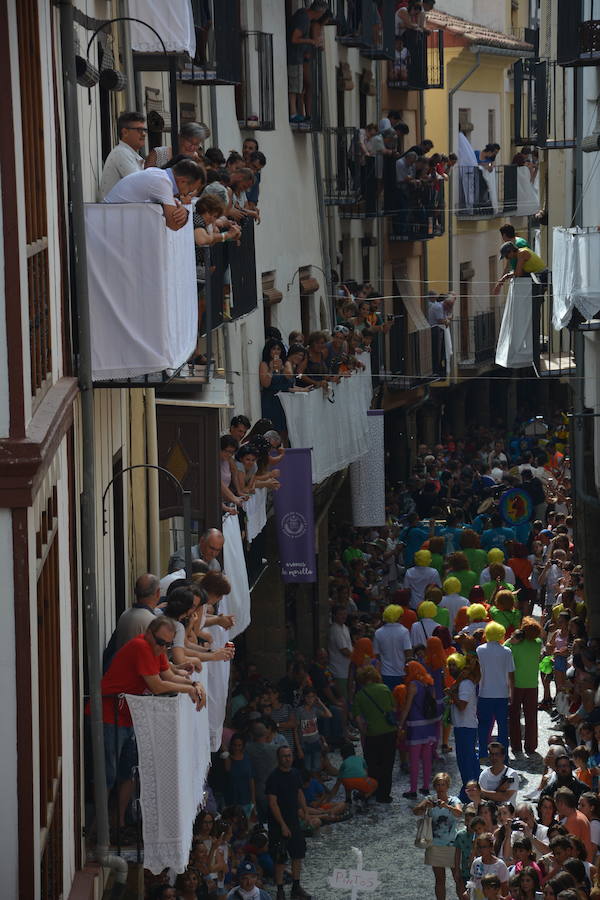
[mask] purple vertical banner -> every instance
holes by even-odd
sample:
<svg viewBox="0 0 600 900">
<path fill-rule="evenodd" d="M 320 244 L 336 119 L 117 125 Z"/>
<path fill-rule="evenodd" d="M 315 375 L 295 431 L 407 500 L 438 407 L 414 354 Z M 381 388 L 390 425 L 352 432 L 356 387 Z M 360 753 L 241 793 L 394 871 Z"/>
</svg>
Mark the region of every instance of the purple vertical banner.
<svg viewBox="0 0 600 900">
<path fill-rule="evenodd" d="M 312 480 L 311 451 L 308 447 L 299 449 L 287 449 L 282 459 L 278 464 L 281 487 L 274 494 L 275 519 L 279 546 L 282 578 L 285 583 L 317 582 L 316 564 Z"/>
</svg>

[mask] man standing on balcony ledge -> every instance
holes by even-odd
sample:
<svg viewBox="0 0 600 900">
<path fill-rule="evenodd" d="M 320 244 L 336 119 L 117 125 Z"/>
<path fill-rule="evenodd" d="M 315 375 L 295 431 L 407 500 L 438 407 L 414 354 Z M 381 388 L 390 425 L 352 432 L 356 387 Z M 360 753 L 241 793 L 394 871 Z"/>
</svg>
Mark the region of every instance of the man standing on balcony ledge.
<svg viewBox="0 0 600 900">
<path fill-rule="evenodd" d="M 166 169 L 151 168 L 130 174 L 120 180 L 109 192 L 105 198 L 105 203 L 156 203 L 162 206 L 166 222 L 166 226 L 172 230 L 178 230 L 186 224 L 192 199 L 205 184 L 204 170 L 199 164 L 188 158 L 182 158 Z"/>
<path fill-rule="evenodd" d="M 134 111 L 121 113 L 117 121 L 117 128 L 119 136 L 119 142 L 107 156 L 101 176 L 99 192 L 99 199 L 104 200 L 107 195 L 120 180 L 129 174 L 143 170 L 144 166 L 144 159 L 139 153 L 145 142 L 147 131 L 144 114 Z"/>
<path fill-rule="evenodd" d="M 300 8 L 289 19 L 287 47 L 288 89 L 290 122 L 297 123 L 304 121 L 304 116 L 298 112 L 298 98 L 302 97 L 304 90 L 303 66 L 306 53 L 309 47 L 321 46 L 320 41 L 310 38 L 310 28 L 311 22 L 321 18 L 328 9 L 327 3 L 323 0 L 313 0 L 308 9 Z"/>
</svg>

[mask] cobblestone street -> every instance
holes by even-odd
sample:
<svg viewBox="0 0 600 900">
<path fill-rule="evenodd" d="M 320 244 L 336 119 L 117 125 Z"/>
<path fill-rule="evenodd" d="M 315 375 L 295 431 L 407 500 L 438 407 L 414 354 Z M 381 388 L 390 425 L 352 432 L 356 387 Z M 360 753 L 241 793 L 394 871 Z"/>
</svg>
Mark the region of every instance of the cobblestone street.
<svg viewBox="0 0 600 900">
<path fill-rule="evenodd" d="M 414 847 L 417 819 L 412 815 L 411 808 L 416 802 L 402 799 L 402 792 L 408 790 L 408 777 L 396 767 L 394 773 L 393 791 L 394 803 L 388 807 L 376 803 L 369 814 L 357 814 L 349 821 L 324 828 L 315 837 L 308 839 L 308 848 L 303 875 L 303 886 L 311 893 L 313 900 L 348 900 L 351 891 L 332 889 L 327 882 L 334 868 L 355 868 L 356 858 L 351 849 L 353 845 L 363 851 L 363 869 L 378 871 L 380 888 L 373 893 L 359 893 L 358 898 L 374 897 L 378 900 L 429 900 L 434 897 L 432 870 L 423 865 L 423 851 Z M 539 712 L 539 756 L 514 758 L 510 756 L 509 764 L 522 775 L 518 798 L 536 787 L 543 768 L 542 757 L 547 748 L 548 735 L 555 733 L 548 713 Z M 454 752 L 434 762 L 434 771 L 448 771 L 453 779 L 451 794 L 455 791 L 459 781 Z M 449 871 L 447 877 L 447 900 L 455 900 L 454 884 Z"/>
</svg>

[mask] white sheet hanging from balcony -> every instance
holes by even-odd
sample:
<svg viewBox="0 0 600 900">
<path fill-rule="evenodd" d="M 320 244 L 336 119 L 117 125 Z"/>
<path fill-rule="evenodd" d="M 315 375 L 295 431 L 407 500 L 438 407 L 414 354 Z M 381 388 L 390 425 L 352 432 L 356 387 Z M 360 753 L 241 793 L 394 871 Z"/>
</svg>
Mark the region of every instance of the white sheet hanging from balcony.
<svg viewBox="0 0 600 900">
<path fill-rule="evenodd" d="M 244 505 L 247 519 L 247 540 L 249 544 L 261 533 L 266 524 L 267 518 L 266 510 L 267 488 L 257 488 Z"/>
<path fill-rule="evenodd" d="M 183 872 L 188 863 L 195 817 L 203 800 L 205 780 L 210 764 L 209 730 L 207 708 L 198 712 L 188 695 L 179 694 L 175 697 L 127 695 L 127 702 L 132 716 L 138 749 L 144 850 L 144 867 L 156 875 L 168 867 L 178 873 Z M 206 688 L 207 682 L 204 669 L 197 678 Z"/>
<path fill-rule="evenodd" d="M 526 166 L 519 166 L 517 169 L 517 207 L 513 215 L 524 216 L 532 215 L 539 211 L 540 207 L 539 184 L 539 175 L 538 173 L 532 183 L 530 169 Z"/>
<path fill-rule="evenodd" d="M 210 661 L 203 666 L 203 671 L 206 671 L 208 722 L 210 748 L 213 753 L 220 749 L 222 733 L 229 688 L 230 668 L 230 661 Z M 221 649 L 229 639 L 227 630 L 218 625 L 213 625 L 206 629 L 213 637 L 212 650 Z"/>
<path fill-rule="evenodd" d="M 479 173 L 486 187 L 490 205 L 496 215 L 500 212 L 500 206 L 498 192 L 498 174 L 495 168 L 490 171 L 485 167 L 480 165 L 477 167 L 478 171 L 475 175 Z"/>
<path fill-rule="evenodd" d="M 141 22 L 130 22 L 132 50 L 148 53 L 163 53 L 162 45 L 152 30 L 140 23 L 144 22 L 156 30 L 161 37 L 167 51 L 179 53 L 186 52 L 193 58 L 196 51 L 196 41 L 192 9 L 190 0 L 129 0 L 129 15 L 142 21 Z"/>
<path fill-rule="evenodd" d="M 552 279 L 553 287 L 553 325 L 556 330 L 560 330 L 568 324 L 575 308 L 586 318 L 594 317 L 600 309 L 600 232 L 595 229 L 566 228 L 558 227 L 553 229 Z"/>
<path fill-rule="evenodd" d="M 507 368 L 519 368 L 531 366 L 533 362 L 532 303 L 532 283 L 530 278 L 511 279 L 498 338 L 495 361 L 497 365 Z"/>
<path fill-rule="evenodd" d="M 227 640 L 232 640 L 249 626 L 251 620 L 250 609 L 250 596 L 247 572 L 241 537 L 239 520 L 237 516 L 225 515 L 222 527 L 222 532 L 224 537 L 223 558 L 223 571 L 231 583 L 231 593 L 223 597 L 220 603 L 220 611 L 226 614 L 235 615 L 236 623 L 227 633 Z"/>
<path fill-rule="evenodd" d="M 384 410 L 368 410 L 366 414 L 369 436 L 369 450 L 363 457 L 350 465 L 350 470 L 353 522 L 355 527 L 377 527 L 385 525 L 386 518 L 385 509 L 385 469 L 384 446 Z"/>
<path fill-rule="evenodd" d="M 370 406 L 372 394 L 370 354 L 360 354 L 359 359 L 365 366 L 364 370 L 342 379 L 340 383 L 331 385 L 334 395 L 332 404 L 320 388 L 307 393 L 278 393 L 285 412 L 291 446 L 295 448 L 312 448 L 312 481 L 316 484 L 355 461 L 369 451 L 369 435 L 365 412 Z"/>
<path fill-rule="evenodd" d="M 93 376 L 95 381 L 134 377 L 175 370 L 189 358 L 196 346 L 198 310 L 192 216 L 184 228 L 174 232 L 166 227 L 161 207 L 157 204 L 132 203 L 128 204 L 85 204 Z"/>
<path fill-rule="evenodd" d="M 458 163 L 457 167 L 460 185 L 460 189 L 456 195 L 462 199 L 458 205 L 463 207 L 464 212 L 472 212 L 476 196 L 474 174 L 478 164 L 477 158 L 475 152 L 468 139 L 462 132 L 459 132 L 458 139 Z"/>
</svg>

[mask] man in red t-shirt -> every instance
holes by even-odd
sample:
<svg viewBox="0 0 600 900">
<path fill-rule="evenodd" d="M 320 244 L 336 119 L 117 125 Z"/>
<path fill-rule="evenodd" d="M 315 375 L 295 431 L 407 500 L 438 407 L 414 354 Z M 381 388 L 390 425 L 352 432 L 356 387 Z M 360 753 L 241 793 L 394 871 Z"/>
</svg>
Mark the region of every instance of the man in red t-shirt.
<svg viewBox="0 0 600 900">
<path fill-rule="evenodd" d="M 206 698 L 202 686 L 172 672 L 165 651 L 171 648 L 175 632 L 175 621 L 165 616 L 161 616 L 150 622 L 145 633 L 130 640 L 116 653 L 109 668 L 101 680 L 101 690 L 103 701 L 104 743 L 107 786 L 110 791 L 115 783 L 119 781 L 119 819 L 122 827 L 132 790 L 131 769 L 137 762 L 137 753 L 131 716 L 125 700 L 118 696 L 124 694 L 141 695 L 146 693 L 158 695 L 166 693 L 187 693 L 199 710 L 206 704 Z"/>
<path fill-rule="evenodd" d="M 559 787 L 554 794 L 554 799 L 561 824 L 566 828 L 569 833 L 581 839 L 585 846 L 588 854 L 588 859 L 593 860 L 595 851 L 591 843 L 589 822 L 586 816 L 577 809 L 578 799 L 575 794 L 567 787 Z"/>
</svg>

